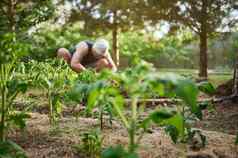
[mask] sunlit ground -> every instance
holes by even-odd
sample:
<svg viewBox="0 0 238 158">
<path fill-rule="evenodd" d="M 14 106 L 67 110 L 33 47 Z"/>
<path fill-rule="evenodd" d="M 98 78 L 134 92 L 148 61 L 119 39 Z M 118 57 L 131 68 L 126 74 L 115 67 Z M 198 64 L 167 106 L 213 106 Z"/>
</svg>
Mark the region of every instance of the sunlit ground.
<svg viewBox="0 0 238 158">
<path fill-rule="evenodd" d="M 208 77 L 210 82 L 215 86 L 217 86 L 226 82 L 231 79 L 232 79 L 232 70 L 223 71 L 213 70 L 209 70 L 208 73 Z M 179 69 L 165 68 L 161 68 L 163 69 L 158 69 L 159 72 L 164 74 L 169 73 L 173 73 L 186 76 L 188 77 L 197 78 L 198 74 L 198 70 L 194 69 Z"/>
</svg>

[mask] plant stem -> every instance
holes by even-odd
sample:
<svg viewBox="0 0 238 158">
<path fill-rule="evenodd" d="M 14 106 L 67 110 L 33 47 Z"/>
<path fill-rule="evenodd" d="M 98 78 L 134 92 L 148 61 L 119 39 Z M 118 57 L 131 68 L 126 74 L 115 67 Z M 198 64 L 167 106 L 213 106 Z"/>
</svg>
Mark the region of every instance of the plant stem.
<svg viewBox="0 0 238 158">
<path fill-rule="evenodd" d="M 5 140 L 4 135 L 5 120 L 5 93 L 4 86 L 1 93 L 2 97 L 2 101 L 1 114 L 1 118 L 0 133 L 0 141 L 4 141 Z"/>
<path fill-rule="evenodd" d="M 128 130 L 129 134 L 129 151 L 130 153 L 134 153 L 135 151 L 136 144 L 135 143 L 135 133 L 136 129 L 137 113 L 137 101 L 138 101 L 137 97 L 136 97 L 132 99 L 132 117 L 130 127 Z"/>
<path fill-rule="evenodd" d="M 2 101 L 1 105 L 2 103 L 1 110 L 1 117 L 0 132 L 0 141 L 5 141 L 5 128 L 4 130 L 5 126 L 5 109 L 6 99 L 5 101 L 6 97 L 6 75 L 4 70 L 4 66 L 1 66 L 1 73 L 2 79 L 1 83 L 2 81 L 1 92 Z"/>
<path fill-rule="evenodd" d="M 103 106 L 101 104 L 100 109 L 100 130 L 103 130 Z"/>
<path fill-rule="evenodd" d="M 136 121 L 137 119 L 137 105 L 138 99 L 137 98 L 133 98 L 132 101 L 132 120 Z"/>
<path fill-rule="evenodd" d="M 125 116 L 122 112 L 121 110 L 117 105 L 113 104 L 113 105 L 115 109 L 122 121 L 122 122 L 127 129 L 131 128 L 130 127 L 128 121 Z"/>
<path fill-rule="evenodd" d="M 49 111 L 49 116 L 50 124 L 52 125 L 54 121 L 53 120 L 53 110 L 51 96 L 51 92 L 48 88 L 48 97 Z"/>
<path fill-rule="evenodd" d="M 129 138 L 129 145 L 128 150 L 131 154 L 132 153 L 135 151 L 135 123 L 133 122 L 131 122 L 131 125 L 129 129 L 128 128 Z"/>
</svg>

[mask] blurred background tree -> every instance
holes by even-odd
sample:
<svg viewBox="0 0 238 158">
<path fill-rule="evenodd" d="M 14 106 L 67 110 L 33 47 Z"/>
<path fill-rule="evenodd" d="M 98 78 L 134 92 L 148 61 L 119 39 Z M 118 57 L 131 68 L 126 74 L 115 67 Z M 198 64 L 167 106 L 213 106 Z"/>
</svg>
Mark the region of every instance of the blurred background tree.
<svg viewBox="0 0 238 158">
<path fill-rule="evenodd" d="M 234 18 L 238 18 L 232 16 L 231 13 L 235 9 L 236 2 L 233 0 L 200 0 L 196 1 L 192 0 L 173 0 L 169 2 L 165 1 L 148 0 L 149 5 L 155 10 L 147 14 L 147 18 L 155 22 L 152 23 L 160 22 L 161 18 L 160 17 L 161 13 L 157 14 L 156 10 L 161 8 L 161 3 L 165 8 L 165 19 L 171 22 L 174 27 L 173 28 L 181 27 L 183 25 L 191 29 L 195 33 L 199 36 L 200 45 L 199 66 L 199 77 L 206 79 L 207 77 L 208 59 L 207 55 L 208 43 L 207 41 L 209 37 L 213 37 L 218 32 L 224 31 L 224 29 L 231 28 L 235 25 Z"/>
<path fill-rule="evenodd" d="M 0 34 L 2 34 L 8 32 L 14 32 L 18 34 L 27 32 L 31 27 L 49 19 L 49 18 L 53 16 L 54 12 L 54 7 L 55 7 L 52 1 L 53 0 L 43 0 L 39 1 L 33 0 L 1 0 L 0 3 L 0 15 L 1 13 L 0 22 Z"/>
<path fill-rule="evenodd" d="M 32 39 L 29 35 L 29 31 L 38 25 L 38 24 L 48 20 L 54 16 L 55 8 L 55 6 L 52 0 L 44 0 L 40 1 L 30 0 L 3 0 L 1 1 L 0 2 L 0 38 L 4 38 L 9 36 L 15 38 L 10 42 L 14 42 L 10 44 L 13 45 L 24 45 L 24 52 L 28 52 L 29 51 L 31 47 L 30 42 L 31 44 Z M 4 50 L 2 47 L 0 52 L 2 57 L 6 56 L 7 51 L 8 52 L 12 50 Z M 14 51 L 13 51 L 9 53 L 14 53 Z M 3 41 L 5 40 L 1 41 L 0 42 L 5 42 Z M 7 34 L 12 34 L 12 36 L 11 35 Z M 0 44 L 3 45 L 5 44 Z"/>
</svg>

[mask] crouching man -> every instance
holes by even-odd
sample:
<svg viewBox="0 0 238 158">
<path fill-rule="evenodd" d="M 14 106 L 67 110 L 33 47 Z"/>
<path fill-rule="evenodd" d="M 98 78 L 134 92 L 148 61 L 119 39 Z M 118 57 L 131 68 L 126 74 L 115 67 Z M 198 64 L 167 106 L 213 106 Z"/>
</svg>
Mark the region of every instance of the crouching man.
<svg viewBox="0 0 238 158">
<path fill-rule="evenodd" d="M 57 52 L 57 57 L 62 58 L 66 61 L 75 72 L 79 73 L 87 69 L 88 68 L 94 68 L 97 72 L 105 68 L 110 69 L 115 72 L 116 70 L 117 72 L 117 68 L 110 55 L 109 51 L 109 44 L 107 40 L 103 39 L 99 39 L 94 42 L 88 41 L 83 41 L 79 43 L 71 50 L 69 50 L 65 48 L 59 48 Z"/>
</svg>

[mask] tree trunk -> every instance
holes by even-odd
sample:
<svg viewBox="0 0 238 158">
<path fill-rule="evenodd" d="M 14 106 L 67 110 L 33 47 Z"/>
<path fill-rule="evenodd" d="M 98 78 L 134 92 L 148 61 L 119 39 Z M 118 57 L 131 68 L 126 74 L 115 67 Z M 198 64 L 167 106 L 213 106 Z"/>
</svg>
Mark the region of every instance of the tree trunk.
<svg viewBox="0 0 238 158">
<path fill-rule="evenodd" d="M 228 96 L 223 97 L 218 99 L 218 102 L 221 102 L 227 100 L 237 103 L 238 101 L 238 57 L 237 55 L 236 60 L 234 67 L 233 79 L 233 83 L 232 94 Z"/>
<path fill-rule="evenodd" d="M 234 96 L 238 96 L 238 59 L 237 59 L 235 64 L 233 78 L 233 90 L 232 95 Z"/>
<path fill-rule="evenodd" d="M 16 30 L 16 8 L 17 0 L 12 0 L 8 1 L 10 2 L 8 6 L 8 18 L 10 26 L 10 28 L 9 28 L 12 33 L 14 33 Z"/>
<path fill-rule="evenodd" d="M 118 65 L 119 67 L 119 58 L 118 43 L 118 32 L 117 17 L 117 11 L 115 11 L 113 12 L 114 16 L 113 24 L 112 37 L 112 57 L 117 67 Z"/>
<path fill-rule="evenodd" d="M 118 65 L 119 67 L 119 58 L 118 43 L 118 30 L 116 24 L 113 29 L 112 36 L 113 40 L 111 41 L 113 41 L 112 46 L 113 59 L 117 67 Z"/>
<path fill-rule="evenodd" d="M 208 64 L 207 57 L 207 39 L 208 35 L 207 30 L 207 0 L 203 0 L 202 13 L 201 25 L 200 40 L 200 53 L 199 70 L 199 76 L 201 79 L 205 79 L 206 80 L 208 76 L 207 71 Z"/>
</svg>

